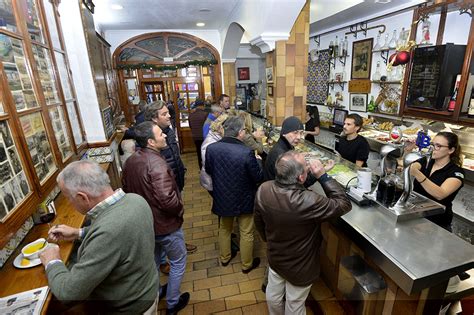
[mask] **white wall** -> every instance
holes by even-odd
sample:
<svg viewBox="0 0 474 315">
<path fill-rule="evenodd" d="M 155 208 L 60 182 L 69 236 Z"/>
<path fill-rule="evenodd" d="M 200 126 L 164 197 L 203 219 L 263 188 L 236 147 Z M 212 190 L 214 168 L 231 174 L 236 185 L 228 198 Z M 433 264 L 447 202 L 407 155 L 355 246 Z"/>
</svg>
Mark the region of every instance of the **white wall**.
<svg viewBox="0 0 474 315">
<path fill-rule="evenodd" d="M 59 10 L 64 38 L 67 52 L 72 73 L 73 82 L 75 89 L 83 123 L 86 135 L 87 142 L 101 142 L 107 140 L 102 122 L 102 118 L 100 110 L 90 64 L 88 54 L 80 13 L 79 1 L 62 1 L 59 6 Z"/>
<path fill-rule="evenodd" d="M 265 60 L 263 59 L 239 59 L 238 57 L 235 64 L 235 68 L 236 84 L 241 84 L 256 83 L 260 80 L 264 81 L 265 76 L 264 74 L 264 70 L 262 73 L 261 68 L 262 70 L 261 64 L 264 64 Z M 238 80 L 238 68 L 242 68 L 243 67 L 248 67 L 250 71 L 250 80 Z"/>
<path fill-rule="evenodd" d="M 449 42 L 457 44 L 466 44 L 469 33 L 470 23 L 470 18 L 467 14 L 459 15 L 459 11 L 455 11 L 448 14 L 443 40 L 443 43 Z M 368 24 L 369 27 L 381 24 L 386 26 L 386 32 L 381 35 L 381 45 L 383 45 L 386 33 L 388 33 L 390 41 L 394 29 L 397 29 L 397 38 L 402 28 L 409 29 L 412 21 L 413 14 L 413 10 L 409 10 L 395 15 L 373 21 Z M 374 29 L 368 31 L 366 37 L 360 31 L 355 39 L 352 34 L 347 35 L 349 43 L 348 46 L 349 56 L 344 69 L 350 81 L 352 50 L 352 45 L 354 41 L 365 39 L 372 38 L 375 46 L 378 31 Z M 349 31 L 348 25 L 361 21 L 342 21 L 340 25 L 347 25 L 347 27 L 341 30 L 337 30 L 321 36 L 320 49 L 327 49 L 331 40 L 335 40 L 336 34 L 339 38 L 344 38 L 345 33 Z M 431 26 L 430 31 L 431 42 L 435 43 L 436 41 L 439 22 L 439 15 L 430 15 Z M 375 72 L 377 61 L 381 61 L 382 75 L 386 75 L 386 66 L 379 53 L 372 53 L 371 75 Z M 349 110 L 349 101 L 348 84 L 346 83 L 342 92 L 343 98 L 343 105 Z M 378 84 L 372 84 L 371 92 L 368 96 L 369 101 L 372 94 L 375 99 L 381 90 Z M 342 72 L 343 68 L 337 60 L 335 69 L 331 68 L 335 73 Z M 420 23 L 417 33 L 416 43 L 420 43 L 422 34 Z M 333 97 L 337 91 L 342 91 L 336 84 L 333 91 L 330 87 L 329 92 Z M 311 39 L 309 45 L 309 50 L 315 49 L 316 45 L 315 40 Z M 327 106 L 318 106 L 321 112 L 328 112 Z M 321 34 L 329 30 L 320 30 Z M 368 114 L 357 112 L 363 116 Z M 318 35 L 317 32 L 310 36 Z M 390 51 L 391 55 L 395 51 Z"/>
<path fill-rule="evenodd" d="M 209 43 L 221 54 L 221 41 L 219 33 L 217 30 L 200 30 L 160 29 L 152 29 L 148 30 L 111 30 L 105 31 L 105 38 L 111 46 L 110 48 L 113 55 L 116 48 L 124 42 L 133 37 L 143 34 L 147 33 L 160 32 L 172 32 L 189 34 L 197 37 Z"/>
</svg>

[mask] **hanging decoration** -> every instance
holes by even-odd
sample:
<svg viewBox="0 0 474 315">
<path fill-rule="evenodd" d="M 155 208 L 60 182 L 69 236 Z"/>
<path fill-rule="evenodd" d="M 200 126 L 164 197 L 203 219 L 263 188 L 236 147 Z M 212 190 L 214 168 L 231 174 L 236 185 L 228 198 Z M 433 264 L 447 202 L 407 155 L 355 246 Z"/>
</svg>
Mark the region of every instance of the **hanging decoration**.
<svg viewBox="0 0 474 315">
<path fill-rule="evenodd" d="M 157 65 L 144 63 L 134 64 L 121 64 L 117 65 L 117 69 L 122 70 L 128 70 L 143 69 L 159 71 L 176 70 L 187 68 L 191 66 L 206 66 L 215 65 L 218 63 L 217 60 L 192 60 L 181 64 L 167 65 Z"/>
</svg>

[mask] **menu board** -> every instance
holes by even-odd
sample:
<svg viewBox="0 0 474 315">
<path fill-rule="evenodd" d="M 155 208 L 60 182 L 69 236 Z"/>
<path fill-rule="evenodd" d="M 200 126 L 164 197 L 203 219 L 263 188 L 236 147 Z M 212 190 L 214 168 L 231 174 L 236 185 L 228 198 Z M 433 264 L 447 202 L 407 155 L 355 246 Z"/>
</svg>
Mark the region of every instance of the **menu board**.
<svg viewBox="0 0 474 315">
<path fill-rule="evenodd" d="M 47 136 L 41 115 L 42 114 L 37 112 L 21 117 L 20 121 L 27 144 L 34 166 L 37 175 L 42 184 L 57 168 L 54 161 L 51 148 Z"/>
<path fill-rule="evenodd" d="M 2 220 L 26 198 L 30 191 L 30 187 L 27 181 L 15 144 L 7 121 L 1 121 L 0 124 L 0 220 Z"/>
<path fill-rule="evenodd" d="M 34 91 L 30 75 L 27 69 L 22 43 L 20 40 L 10 37 L 6 35 L 0 34 L 0 61 L 2 61 L 4 68 L 4 72 L 7 78 L 8 82 L 16 107 L 17 111 L 21 111 L 39 106 Z M 1 108 L 3 113 L 4 108 Z"/>
<path fill-rule="evenodd" d="M 36 62 L 43 91 L 44 96 L 46 100 L 47 105 L 56 104 L 60 102 L 56 84 L 54 79 L 54 75 L 52 63 L 47 49 L 37 45 L 32 45 L 34 57 Z"/>
<path fill-rule="evenodd" d="M 66 122 L 63 111 L 63 108 L 58 106 L 49 110 L 49 113 L 54 132 L 57 143 L 62 156 L 63 161 L 67 159 L 72 153 L 70 140 L 67 131 Z"/>
</svg>

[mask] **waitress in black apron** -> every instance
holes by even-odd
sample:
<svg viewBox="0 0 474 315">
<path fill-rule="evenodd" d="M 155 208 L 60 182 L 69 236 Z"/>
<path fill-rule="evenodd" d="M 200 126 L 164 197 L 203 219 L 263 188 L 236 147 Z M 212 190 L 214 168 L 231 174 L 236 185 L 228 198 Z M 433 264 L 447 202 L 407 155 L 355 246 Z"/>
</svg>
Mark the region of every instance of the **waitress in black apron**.
<svg viewBox="0 0 474 315">
<path fill-rule="evenodd" d="M 431 216 L 427 218 L 438 225 L 451 232 L 451 224 L 453 216 L 452 207 L 452 202 L 461 188 L 463 187 L 465 174 L 462 168 L 462 162 L 461 149 L 457 135 L 450 132 L 439 132 L 432 141 L 433 150 L 432 157 L 428 165 L 425 159 L 420 162 L 416 162 L 411 165 L 410 170 L 411 175 L 415 177 L 414 190 L 415 191 L 429 198 L 438 202 L 446 207 L 446 211 L 442 214 Z"/>
</svg>

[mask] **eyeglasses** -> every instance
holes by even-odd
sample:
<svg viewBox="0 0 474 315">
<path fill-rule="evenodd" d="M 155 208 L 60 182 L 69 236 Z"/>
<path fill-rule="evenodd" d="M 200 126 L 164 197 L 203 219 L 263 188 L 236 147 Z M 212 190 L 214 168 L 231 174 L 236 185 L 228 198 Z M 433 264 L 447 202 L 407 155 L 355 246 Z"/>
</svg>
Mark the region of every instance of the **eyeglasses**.
<svg viewBox="0 0 474 315">
<path fill-rule="evenodd" d="M 438 143 L 430 143 L 431 147 L 432 145 L 435 150 L 439 150 L 444 147 L 448 147 L 449 149 L 449 145 L 442 145 Z"/>
</svg>

